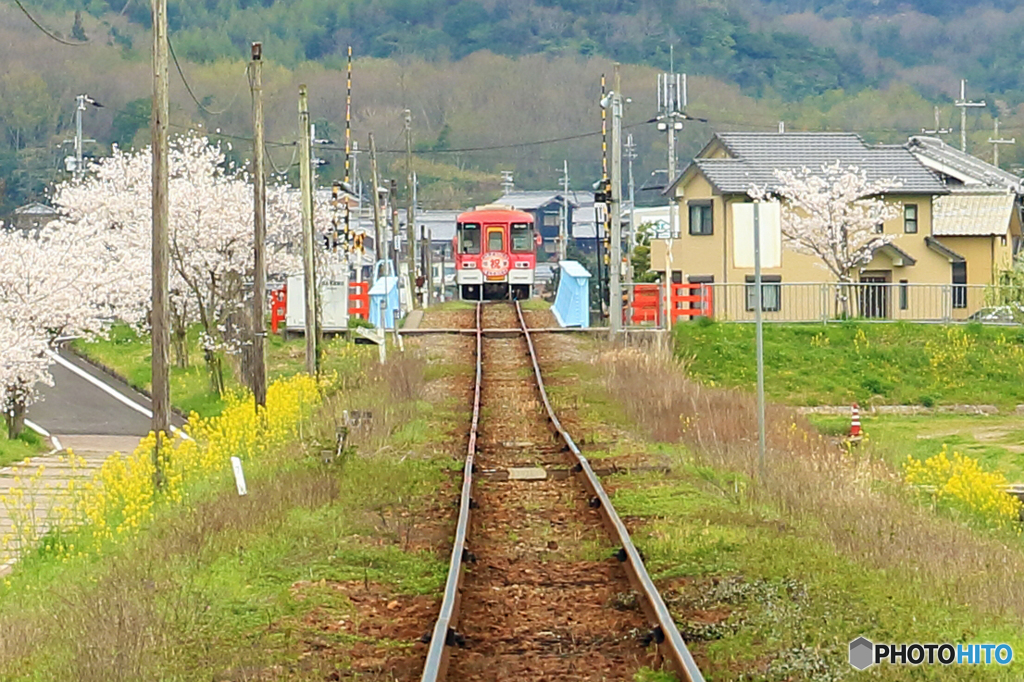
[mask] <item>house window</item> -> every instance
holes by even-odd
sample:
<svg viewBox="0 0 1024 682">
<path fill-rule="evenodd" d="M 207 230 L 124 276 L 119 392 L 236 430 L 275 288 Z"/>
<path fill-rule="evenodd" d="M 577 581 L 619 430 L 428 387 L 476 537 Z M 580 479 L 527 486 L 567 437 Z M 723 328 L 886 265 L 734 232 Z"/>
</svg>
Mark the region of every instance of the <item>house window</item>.
<svg viewBox="0 0 1024 682">
<path fill-rule="evenodd" d="M 761 308 L 763 312 L 778 312 L 781 308 L 781 275 L 761 275 L 762 282 L 761 287 L 762 291 Z M 754 311 L 757 304 L 756 297 L 756 287 L 754 283 L 755 277 L 748 274 L 745 278 L 746 284 L 745 289 L 746 311 Z"/>
<path fill-rule="evenodd" d="M 909 291 L 908 280 L 900 280 L 899 293 L 899 306 L 900 310 L 908 310 L 908 295 Z"/>
<path fill-rule="evenodd" d="M 713 235 L 713 215 L 711 202 L 705 201 L 700 203 L 694 202 L 689 203 L 689 234 L 694 235 Z"/>
<path fill-rule="evenodd" d="M 918 232 L 918 207 L 914 204 L 908 204 L 904 206 L 904 232 L 908 234 L 914 234 Z"/>
<path fill-rule="evenodd" d="M 875 232 L 879 234 L 885 233 L 884 232 L 884 223 L 877 223 L 875 227 Z"/>
<path fill-rule="evenodd" d="M 551 227 L 555 227 L 560 225 L 560 217 L 558 213 L 543 213 L 543 222 L 544 226 Z"/>
<path fill-rule="evenodd" d="M 952 308 L 967 308 L 967 283 L 966 262 L 952 263 Z"/>
</svg>

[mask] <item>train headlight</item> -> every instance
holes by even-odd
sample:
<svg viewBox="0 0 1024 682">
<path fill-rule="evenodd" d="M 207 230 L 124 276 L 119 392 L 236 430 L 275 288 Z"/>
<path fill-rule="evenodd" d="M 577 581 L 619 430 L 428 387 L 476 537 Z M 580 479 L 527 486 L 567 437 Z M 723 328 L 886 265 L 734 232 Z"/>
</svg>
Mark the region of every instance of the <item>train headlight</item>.
<svg viewBox="0 0 1024 682">
<path fill-rule="evenodd" d="M 463 269 L 475 269 L 478 265 L 474 262 L 470 261 L 467 261 L 462 264 Z"/>
</svg>

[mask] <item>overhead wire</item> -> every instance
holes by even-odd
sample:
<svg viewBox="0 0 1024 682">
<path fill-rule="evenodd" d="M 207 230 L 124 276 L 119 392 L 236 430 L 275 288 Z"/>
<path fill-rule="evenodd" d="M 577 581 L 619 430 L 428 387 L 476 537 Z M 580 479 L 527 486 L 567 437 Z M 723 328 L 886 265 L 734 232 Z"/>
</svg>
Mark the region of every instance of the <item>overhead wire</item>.
<svg viewBox="0 0 1024 682">
<path fill-rule="evenodd" d="M 202 111 L 211 116 L 218 116 L 222 115 L 228 111 L 237 99 L 242 88 L 236 91 L 231 101 L 220 111 L 213 111 L 209 109 L 199 101 L 194 92 L 185 75 L 173 48 L 173 45 L 168 34 L 167 42 L 170 54 L 174 62 L 177 71 L 189 95 L 194 102 Z M 248 72 L 248 66 L 245 71 Z"/>
<path fill-rule="evenodd" d="M 40 22 L 36 20 L 23 4 L 20 0 L 14 0 L 15 3 L 30 21 L 38 29 L 51 39 L 61 44 L 74 47 L 83 46 L 91 42 L 90 40 L 83 41 L 71 42 L 59 37 L 44 27 Z"/>
</svg>

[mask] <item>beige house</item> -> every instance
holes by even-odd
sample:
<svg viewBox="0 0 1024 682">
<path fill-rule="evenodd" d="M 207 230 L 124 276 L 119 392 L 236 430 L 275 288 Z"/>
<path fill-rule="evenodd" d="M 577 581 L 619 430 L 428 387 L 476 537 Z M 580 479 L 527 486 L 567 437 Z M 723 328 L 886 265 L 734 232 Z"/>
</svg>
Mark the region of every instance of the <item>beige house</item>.
<svg viewBox="0 0 1024 682">
<path fill-rule="evenodd" d="M 652 242 L 652 269 L 663 273 L 671 270 L 673 282 L 714 283 L 714 315 L 732 320 L 750 317 L 755 303 L 752 268 L 742 254 L 750 250 L 748 232 L 738 219 L 744 212 L 733 205 L 750 203 L 748 188 L 776 184 L 774 169 L 816 168 L 837 162 L 866 170 L 869 179 L 896 178 L 902 186 L 884 198 L 900 206 L 899 217 L 884 224 L 883 231 L 896 237 L 859 270 L 855 278 L 861 284 L 844 293 L 855 302 L 852 313 L 860 316 L 911 319 L 964 319 L 984 305 L 985 286 L 994 283 L 999 271 L 1010 266 L 1021 232 L 1019 186 L 1009 174 L 983 176 L 984 168 L 953 167 L 948 157 L 943 159 L 945 174 L 921 161 L 918 154 L 945 155 L 951 148 L 924 143 L 901 146 L 871 146 L 854 133 L 718 133 L 665 191 L 677 205 L 675 239 Z M 791 250 L 782 244 L 778 267 L 763 268 L 762 305 L 769 319 L 816 319 L 834 316 L 835 278 L 817 258 Z"/>
</svg>

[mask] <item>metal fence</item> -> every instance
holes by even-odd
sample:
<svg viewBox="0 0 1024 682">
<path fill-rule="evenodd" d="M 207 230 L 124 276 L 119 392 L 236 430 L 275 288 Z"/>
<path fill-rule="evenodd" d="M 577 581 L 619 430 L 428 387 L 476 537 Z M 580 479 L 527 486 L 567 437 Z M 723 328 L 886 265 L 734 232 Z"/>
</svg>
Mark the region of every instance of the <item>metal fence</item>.
<svg viewBox="0 0 1024 682">
<path fill-rule="evenodd" d="M 920 322 L 950 322 L 972 320 L 990 323 L 1024 323 L 1024 288 L 1008 286 L 892 283 L 796 283 L 762 282 L 762 315 L 765 322 L 819 322 L 847 318 L 883 321 L 898 320 Z M 753 283 L 707 284 L 712 289 L 714 304 L 714 318 L 724 321 L 754 321 L 757 289 Z M 625 296 L 628 307 L 624 322 L 628 326 L 661 326 L 664 321 L 663 311 L 665 304 L 664 287 L 660 285 L 645 285 L 658 288 L 658 311 L 645 314 L 633 302 L 644 303 L 653 296 L 639 297 L 630 289 Z M 681 319 L 694 319 L 695 315 Z"/>
</svg>

